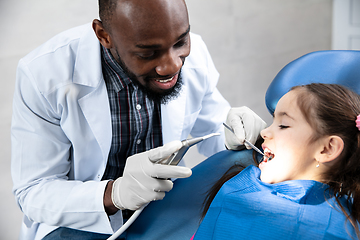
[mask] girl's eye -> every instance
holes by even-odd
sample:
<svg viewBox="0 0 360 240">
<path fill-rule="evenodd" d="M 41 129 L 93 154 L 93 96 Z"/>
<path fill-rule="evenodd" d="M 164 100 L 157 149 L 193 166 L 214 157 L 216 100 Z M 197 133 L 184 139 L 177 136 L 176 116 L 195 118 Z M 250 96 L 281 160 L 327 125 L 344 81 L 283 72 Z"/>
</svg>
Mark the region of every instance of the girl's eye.
<svg viewBox="0 0 360 240">
<path fill-rule="evenodd" d="M 285 129 L 290 127 L 289 126 L 283 125 L 279 125 L 280 130 L 281 129 Z"/>
</svg>

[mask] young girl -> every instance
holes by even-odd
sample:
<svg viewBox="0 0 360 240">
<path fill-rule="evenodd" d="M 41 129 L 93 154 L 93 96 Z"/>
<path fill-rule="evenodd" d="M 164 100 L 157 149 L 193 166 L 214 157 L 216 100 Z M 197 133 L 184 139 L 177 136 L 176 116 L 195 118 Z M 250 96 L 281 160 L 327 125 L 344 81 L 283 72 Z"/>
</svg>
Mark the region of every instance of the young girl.
<svg viewBox="0 0 360 240">
<path fill-rule="evenodd" d="M 242 171 L 236 166 L 229 170 L 227 174 L 215 185 L 209 195 L 204 211 L 205 216 L 193 240 L 208 239 L 359 239 L 360 199 L 360 96 L 341 86 L 332 84 L 312 84 L 295 87 L 281 98 L 277 105 L 274 115 L 273 124 L 260 133 L 264 140 L 262 147 L 267 158 L 259 164 L 259 168 L 251 165 Z"/>
</svg>

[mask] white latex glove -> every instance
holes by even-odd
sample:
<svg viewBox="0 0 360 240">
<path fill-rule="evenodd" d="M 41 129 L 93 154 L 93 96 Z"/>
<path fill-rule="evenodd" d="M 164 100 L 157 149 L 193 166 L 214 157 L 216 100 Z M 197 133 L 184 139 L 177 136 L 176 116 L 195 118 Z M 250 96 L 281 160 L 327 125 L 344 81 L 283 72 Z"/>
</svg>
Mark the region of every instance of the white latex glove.
<svg viewBox="0 0 360 240">
<path fill-rule="evenodd" d="M 182 145 L 180 141 L 173 141 L 160 147 L 141 153 L 130 156 L 127 160 L 124 171 L 123 176 L 118 178 L 114 182 L 111 196 L 113 204 L 118 208 L 122 210 L 127 209 L 136 210 L 151 201 L 160 200 L 164 198 L 166 192 L 170 191 L 174 185 L 170 178 L 185 178 L 191 176 L 192 172 L 191 169 L 185 167 L 169 165 L 156 164 L 157 161 L 168 158 L 171 154 L 179 150 Z"/>
<path fill-rule="evenodd" d="M 236 136 L 227 129 L 225 127 L 225 143 L 228 149 L 235 150 L 240 150 L 244 144 L 245 138 L 254 145 L 262 129 L 266 128 L 266 123 L 255 113 L 252 110 L 245 106 L 242 107 L 231 108 L 227 116 L 226 124 L 232 128 L 235 132 Z M 246 144 L 245 144 L 246 148 L 249 149 L 252 148 Z"/>
</svg>

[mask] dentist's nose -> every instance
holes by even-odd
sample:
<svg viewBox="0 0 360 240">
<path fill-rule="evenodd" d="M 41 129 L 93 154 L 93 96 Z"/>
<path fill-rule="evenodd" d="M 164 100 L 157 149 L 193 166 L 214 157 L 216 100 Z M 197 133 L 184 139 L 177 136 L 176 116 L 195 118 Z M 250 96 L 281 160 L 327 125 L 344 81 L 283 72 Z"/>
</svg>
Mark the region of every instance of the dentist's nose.
<svg viewBox="0 0 360 240">
<path fill-rule="evenodd" d="M 170 76 L 180 71 L 181 68 L 183 64 L 183 60 L 182 57 L 177 54 L 177 51 L 170 50 L 170 51 L 163 55 L 158 66 L 155 69 L 158 75 L 162 76 L 166 76 L 170 75 Z"/>
</svg>

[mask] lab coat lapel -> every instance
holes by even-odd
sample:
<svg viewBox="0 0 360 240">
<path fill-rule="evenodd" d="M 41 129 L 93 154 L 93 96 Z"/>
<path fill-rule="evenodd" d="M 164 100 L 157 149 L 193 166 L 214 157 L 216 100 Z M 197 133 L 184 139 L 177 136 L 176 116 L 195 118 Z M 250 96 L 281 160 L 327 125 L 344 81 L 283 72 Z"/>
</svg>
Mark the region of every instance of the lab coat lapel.
<svg viewBox="0 0 360 240">
<path fill-rule="evenodd" d="M 111 140 L 112 134 L 111 125 L 110 108 L 105 83 L 106 82 L 102 81 L 99 87 L 79 100 L 79 104 L 88 123 L 102 151 L 103 160 L 107 159 L 111 144 Z"/>
<path fill-rule="evenodd" d="M 174 100 L 164 105 L 164 104 L 161 105 L 162 127 L 163 143 L 165 144 L 174 140 L 182 140 L 181 137 L 185 138 L 188 136 L 182 136 L 182 131 L 184 123 L 186 102 L 187 88 L 185 84 L 184 84 L 181 91 L 180 95 Z"/>
<path fill-rule="evenodd" d="M 112 135 L 111 124 L 110 109 L 107 91 L 104 79 L 103 79 L 101 63 L 101 55 L 100 44 L 92 28 L 89 28 L 87 32 L 80 39 L 76 63 L 75 64 L 74 74 L 73 78 L 75 83 L 82 85 L 89 86 L 89 93 L 84 96 L 78 101 L 81 109 L 102 151 L 103 159 L 107 159 L 107 158 L 111 144 L 111 139 Z"/>
</svg>

